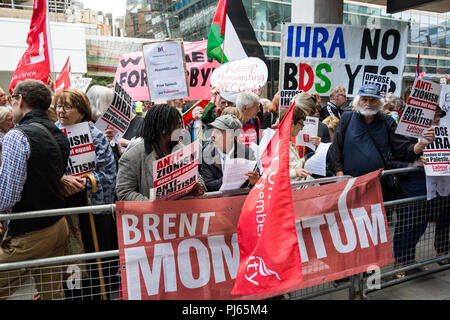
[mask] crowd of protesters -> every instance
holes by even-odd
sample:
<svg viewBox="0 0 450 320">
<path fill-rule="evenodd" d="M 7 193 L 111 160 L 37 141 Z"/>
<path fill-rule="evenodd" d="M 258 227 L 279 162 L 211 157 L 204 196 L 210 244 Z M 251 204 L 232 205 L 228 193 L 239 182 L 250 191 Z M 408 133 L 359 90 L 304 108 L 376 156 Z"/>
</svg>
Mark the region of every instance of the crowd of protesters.
<svg viewBox="0 0 450 320">
<path fill-rule="evenodd" d="M 240 93 L 230 101 L 224 98 L 216 88 L 211 88 L 212 98 L 205 108 L 198 106 L 192 110 L 192 121 L 185 126 L 189 139 L 183 139 L 175 133 L 184 128 L 183 113 L 188 110 L 182 99 L 149 107 L 142 116 L 134 112 L 128 129 L 119 143 L 114 143 L 112 130 L 99 131 L 94 125 L 113 99 L 114 91 L 104 86 L 93 86 L 85 93 L 70 89 L 54 95 L 52 83 L 45 84 L 35 80 L 27 80 L 18 84 L 10 98 L 0 88 L 0 150 L 1 156 L 0 179 L 0 212 L 9 213 L 113 203 L 117 201 L 149 201 L 153 184 L 153 162 L 170 154 L 188 143 L 200 140 L 203 157 L 210 159 L 199 164 L 199 180 L 188 196 L 198 196 L 221 189 L 225 162 L 235 158 L 258 160 L 253 147 L 278 126 L 286 114 L 287 108 L 279 109 L 279 92 L 270 99 L 261 98 L 261 91 Z M 339 86 L 330 90 L 328 103 L 317 93 L 301 93 L 293 98 L 294 106 L 289 153 L 290 164 L 289 169 L 291 182 L 310 180 L 319 177 L 304 169 L 305 161 L 315 153 L 313 149 L 295 144 L 295 138 L 302 129 L 307 116 L 319 118 L 318 134 L 310 139 L 316 148 L 322 143 L 331 143 L 327 156 L 327 176 L 350 175 L 356 177 L 376 170 L 412 166 L 423 166 L 422 152 L 426 146 L 435 140 L 434 129 L 428 129 L 421 140 L 407 138 L 395 132 L 405 101 L 390 94 L 384 99 L 375 85 L 362 86 L 351 103 L 352 111 L 343 111 L 348 102 L 345 89 Z M 0 232 L 3 238 L 0 250 L 0 263 L 42 258 L 94 251 L 93 226 L 97 229 L 99 251 L 117 249 L 117 231 L 112 211 L 94 213 L 93 223 L 87 214 L 6 221 L 0 222 Z M 439 255 L 449 254 L 449 221 L 448 206 L 436 208 L 435 200 L 419 206 L 411 204 L 398 210 L 393 243 L 395 262 L 401 265 L 411 263 L 415 257 L 415 247 L 429 222 L 436 222 L 435 248 Z M 69 142 L 59 128 L 85 121 L 89 123 L 96 155 L 94 171 L 82 177 L 66 175 L 65 170 L 69 155 Z M 399 189 L 393 190 L 389 179 L 381 179 L 384 200 L 426 194 L 424 172 L 398 175 Z M 57 269 L 50 280 L 36 271 L 40 299 L 68 298 L 76 294 L 61 285 L 63 272 Z M 18 283 L 21 275 L 11 278 L 0 278 L 0 299 L 8 298 L 8 287 Z M 262 173 L 257 167 L 246 174 L 247 180 L 240 188 L 253 188 Z M 98 268 L 87 269 L 87 278 L 98 278 Z M 440 109 L 435 120 L 435 125 L 444 114 Z M 100 297 L 100 290 L 91 293 Z"/>
</svg>

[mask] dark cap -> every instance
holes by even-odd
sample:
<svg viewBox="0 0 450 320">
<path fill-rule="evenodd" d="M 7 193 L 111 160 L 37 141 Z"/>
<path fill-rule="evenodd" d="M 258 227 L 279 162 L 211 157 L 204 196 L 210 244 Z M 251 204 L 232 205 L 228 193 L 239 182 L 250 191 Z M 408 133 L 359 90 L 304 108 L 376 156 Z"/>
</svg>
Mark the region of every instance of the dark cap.
<svg viewBox="0 0 450 320">
<path fill-rule="evenodd" d="M 233 130 L 242 129 L 242 124 L 239 119 L 236 116 L 228 114 L 227 115 L 223 115 L 215 119 L 210 125 L 211 126 L 218 129 L 223 130 Z"/>
</svg>

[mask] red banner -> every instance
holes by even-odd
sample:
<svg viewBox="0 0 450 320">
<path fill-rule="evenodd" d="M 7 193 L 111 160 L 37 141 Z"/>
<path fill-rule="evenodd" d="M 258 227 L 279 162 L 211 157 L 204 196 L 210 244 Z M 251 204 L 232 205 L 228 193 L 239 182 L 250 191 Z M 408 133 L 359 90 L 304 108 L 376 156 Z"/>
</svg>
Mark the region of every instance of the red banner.
<svg viewBox="0 0 450 320">
<path fill-rule="evenodd" d="M 116 206 L 123 296 L 126 299 L 259 299 L 328 282 L 389 264 L 393 258 L 380 185 L 377 177 L 380 172 L 374 172 L 364 176 L 321 186 L 292 191 L 293 203 L 302 264 L 303 282 L 281 291 L 265 294 L 238 296 L 231 295 L 238 269 L 240 257 L 237 239 L 237 224 L 246 196 L 212 199 L 142 202 L 118 202 Z"/>
<path fill-rule="evenodd" d="M 34 0 L 32 17 L 30 24 L 30 30 L 27 37 L 27 41 L 28 47 L 20 60 L 11 80 L 9 91 L 12 94 L 18 82 L 28 79 L 36 79 L 47 83 L 48 77 L 51 71 L 53 64 L 52 47 L 49 27 L 48 6 L 48 0 Z"/>
<path fill-rule="evenodd" d="M 294 209 L 292 203 L 292 195 L 289 174 L 289 144 L 292 127 L 292 118 L 295 102 L 289 110 L 270 141 L 266 151 L 262 156 L 261 161 L 268 164 L 264 169 L 264 173 L 252 189 L 246 199 L 240 217 L 238 227 L 238 235 L 240 254 L 240 263 L 237 277 L 231 294 L 250 294 L 271 292 L 287 288 L 301 282 L 302 278 L 301 264 L 294 217 Z"/>
</svg>

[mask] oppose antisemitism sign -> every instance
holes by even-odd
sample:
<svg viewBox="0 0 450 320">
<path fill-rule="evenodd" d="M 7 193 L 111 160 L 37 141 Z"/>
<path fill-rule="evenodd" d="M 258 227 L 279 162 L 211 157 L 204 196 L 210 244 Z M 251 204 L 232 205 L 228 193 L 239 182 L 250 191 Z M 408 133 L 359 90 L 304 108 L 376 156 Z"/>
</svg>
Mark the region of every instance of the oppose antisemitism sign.
<svg viewBox="0 0 450 320">
<path fill-rule="evenodd" d="M 153 176 L 154 184 L 153 186 L 155 198 L 162 200 L 175 199 L 180 197 L 189 193 L 198 180 L 199 148 L 199 140 L 197 140 L 179 150 L 174 152 L 167 156 L 153 162 Z"/>
<path fill-rule="evenodd" d="M 328 96 L 330 89 L 339 85 L 345 87 L 348 96 L 355 96 L 363 80 L 364 74 L 369 73 L 389 76 L 391 80 L 386 92 L 393 92 L 397 96 L 401 96 L 401 86 L 402 74 L 406 55 L 407 41 L 407 27 L 392 27 L 370 28 L 359 26 L 321 24 L 294 24 L 288 23 L 283 25 L 281 42 L 280 65 L 280 90 L 290 90 L 317 91 L 320 95 Z"/>
<path fill-rule="evenodd" d="M 431 126 L 434 116 L 440 100 L 439 96 L 441 88 L 439 84 L 428 81 L 418 78 L 416 78 L 413 85 L 411 93 L 407 101 L 406 107 L 402 113 L 400 120 L 395 133 L 408 136 L 420 138 L 422 137 L 425 130 Z"/>
</svg>

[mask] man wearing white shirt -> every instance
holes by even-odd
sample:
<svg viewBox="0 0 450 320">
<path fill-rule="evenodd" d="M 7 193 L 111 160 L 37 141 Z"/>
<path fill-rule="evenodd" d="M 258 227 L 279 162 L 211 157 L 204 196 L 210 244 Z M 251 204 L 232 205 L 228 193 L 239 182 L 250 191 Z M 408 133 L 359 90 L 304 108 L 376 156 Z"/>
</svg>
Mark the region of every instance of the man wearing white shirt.
<svg viewBox="0 0 450 320">
<path fill-rule="evenodd" d="M 208 192 L 214 191 L 218 191 L 222 185 L 223 174 L 226 161 L 230 159 L 243 158 L 249 160 L 256 160 L 254 153 L 249 147 L 237 142 L 236 138 L 242 128 L 241 122 L 233 115 L 224 115 L 215 119 L 210 125 L 213 129 L 210 142 L 203 148 L 203 160 L 199 167 L 199 172 L 203 178 Z M 250 171 L 245 175 L 249 178 L 240 188 L 253 186 L 259 180 L 259 173 L 256 171 Z"/>
</svg>

